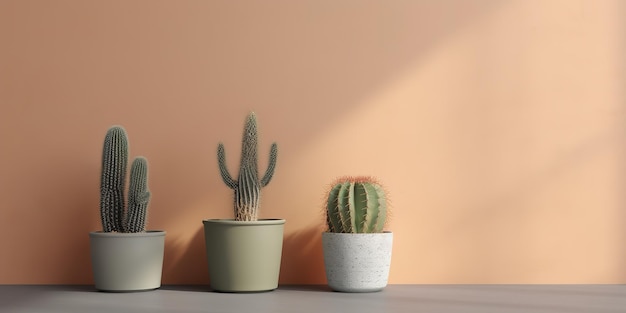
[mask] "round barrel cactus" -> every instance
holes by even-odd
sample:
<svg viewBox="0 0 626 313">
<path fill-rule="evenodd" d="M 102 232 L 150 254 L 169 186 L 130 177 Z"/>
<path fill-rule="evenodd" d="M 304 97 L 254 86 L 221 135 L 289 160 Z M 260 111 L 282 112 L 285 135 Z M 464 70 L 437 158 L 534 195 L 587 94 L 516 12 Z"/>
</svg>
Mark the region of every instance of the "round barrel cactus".
<svg viewBox="0 0 626 313">
<path fill-rule="evenodd" d="M 385 192 L 383 187 L 375 178 L 366 176 L 359 176 L 357 177 L 342 177 L 336 180 L 332 185 L 327 197 L 326 219 L 329 232 L 342 233 L 378 233 L 382 232 L 386 222 L 387 214 L 387 201 Z"/>
</svg>

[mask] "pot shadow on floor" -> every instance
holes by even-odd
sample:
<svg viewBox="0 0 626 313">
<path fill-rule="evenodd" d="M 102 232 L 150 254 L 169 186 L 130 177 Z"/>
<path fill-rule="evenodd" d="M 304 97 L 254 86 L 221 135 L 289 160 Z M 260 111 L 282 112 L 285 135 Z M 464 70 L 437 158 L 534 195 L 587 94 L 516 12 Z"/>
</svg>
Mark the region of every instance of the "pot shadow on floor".
<svg viewBox="0 0 626 313">
<path fill-rule="evenodd" d="M 290 290 L 329 291 L 326 285 L 321 240 L 322 227 L 316 225 L 292 233 L 284 237 L 279 285 L 279 289 Z M 203 227 L 200 225 L 189 242 L 170 242 L 166 247 L 163 278 L 164 285 L 160 289 L 167 290 L 207 292 L 212 290 L 209 285 L 210 278 L 207 265 Z"/>
</svg>

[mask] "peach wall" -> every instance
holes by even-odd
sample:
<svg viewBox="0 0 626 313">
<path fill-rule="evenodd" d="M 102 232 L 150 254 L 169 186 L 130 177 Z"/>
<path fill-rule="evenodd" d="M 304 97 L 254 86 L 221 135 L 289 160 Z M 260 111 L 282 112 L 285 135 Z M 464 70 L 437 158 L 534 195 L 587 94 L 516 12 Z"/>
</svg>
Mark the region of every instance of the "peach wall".
<svg viewBox="0 0 626 313">
<path fill-rule="evenodd" d="M 231 191 L 220 181 L 216 163 L 216 143 L 224 141 L 231 166 L 238 162 L 240 137 L 245 115 L 251 110 L 258 112 L 263 171 L 271 141 L 279 142 L 279 162 L 273 182 L 264 190 L 261 216 L 287 218 L 281 283 L 325 283 L 321 258 L 322 200 L 326 184 L 339 175 L 373 174 L 385 182 L 391 193 L 394 213 L 389 229 L 396 233 L 390 283 L 626 283 L 626 177 L 625 34 L 626 6 L 620 0 L 594 1 L 399 1 L 280 1 L 77 1 L 0 0 L 0 284 L 90 284 L 91 279 L 87 232 L 99 229 L 99 176 L 102 139 L 110 124 L 123 124 L 129 132 L 132 155 L 145 155 L 150 160 L 152 199 L 149 228 L 167 230 L 164 284 L 207 284 L 201 219 L 231 216 Z"/>
</svg>

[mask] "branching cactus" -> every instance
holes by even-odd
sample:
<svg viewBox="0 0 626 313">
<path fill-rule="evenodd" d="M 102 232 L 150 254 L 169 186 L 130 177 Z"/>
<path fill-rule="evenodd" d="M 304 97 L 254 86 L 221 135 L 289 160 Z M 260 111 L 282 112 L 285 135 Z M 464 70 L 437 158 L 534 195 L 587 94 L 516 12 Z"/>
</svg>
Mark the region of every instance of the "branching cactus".
<svg viewBox="0 0 626 313">
<path fill-rule="evenodd" d="M 125 182 L 128 159 L 128 142 L 126 131 L 120 126 L 113 126 L 108 131 L 105 137 L 103 150 L 101 184 L 101 200 L 100 209 L 103 232 L 141 232 L 145 231 L 147 209 L 151 195 L 148 189 L 147 180 L 148 173 L 147 160 L 143 157 L 134 158 L 131 168 L 128 198 L 128 211 L 125 210 Z"/>
<path fill-rule="evenodd" d="M 269 164 L 263 177 L 259 179 L 257 154 L 258 150 L 258 140 L 256 114 L 253 112 L 249 114 L 245 123 L 242 145 L 242 151 L 238 179 L 234 180 L 227 169 L 225 152 L 223 144 L 219 144 L 217 153 L 220 172 L 222 178 L 225 184 L 230 188 L 234 190 L 234 206 L 235 220 L 240 221 L 254 221 L 258 220 L 258 211 L 260 202 L 261 188 L 265 187 L 269 183 L 273 176 L 275 169 L 277 157 L 277 143 L 272 143 L 269 158 Z"/>
<path fill-rule="evenodd" d="M 338 179 L 332 184 L 327 196 L 327 202 L 326 215 L 328 231 L 338 233 L 378 233 L 382 232 L 386 222 L 387 214 L 387 199 L 384 189 L 380 183 L 372 177 L 361 176 L 359 177 L 342 177 Z"/>
</svg>

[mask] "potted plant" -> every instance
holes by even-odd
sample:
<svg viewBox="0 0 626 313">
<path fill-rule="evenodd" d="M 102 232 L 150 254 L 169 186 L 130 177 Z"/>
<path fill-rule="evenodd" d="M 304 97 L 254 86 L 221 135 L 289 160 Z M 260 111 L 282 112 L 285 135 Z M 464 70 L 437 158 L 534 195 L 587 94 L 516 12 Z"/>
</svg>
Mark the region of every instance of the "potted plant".
<svg viewBox="0 0 626 313">
<path fill-rule="evenodd" d="M 125 292 L 156 289 L 160 287 L 163 261 L 165 231 L 156 230 L 150 231 L 145 230 L 147 211 L 151 194 L 148 188 L 148 173 L 147 160 L 143 157 L 138 157 L 133 160 L 130 172 L 130 177 L 127 202 L 124 197 L 128 157 L 128 140 L 125 130 L 120 126 L 112 126 L 105 136 L 102 161 L 100 213 L 103 230 L 90 232 L 90 244 L 92 267 L 96 289 L 104 291 Z M 124 209 L 126 201 L 129 208 Z"/>
<path fill-rule="evenodd" d="M 386 223 L 387 211 L 387 198 L 383 187 L 374 177 L 340 177 L 332 185 L 327 195 L 326 208 L 326 219 L 328 230 L 322 233 L 322 240 L 324 260 L 326 275 L 329 287 L 335 291 L 350 292 L 367 292 L 380 291 L 387 285 L 391 260 L 393 236 L 392 232 L 382 230 Z"/>
<path fill-rule="evenodd" d="M 241 160 L 237 180 L 232 177 L 227 169 L 224 145 L 220 143 L 217 150 L 218 164 L 222 179 L 227 186 L 234 190 L 234 219 L 213 219 L 203 220 L 207 256 L 211 288 L 216 291 L 229 292 L 253 292 L 274 290 L 278 287 L 278 279 L 282 252 L 284 219 L 259 219 L 258 215 L 260 202 L 261 188 L 265 187 L 273 177 L 277 156 L 277 143 L 272 143 L 269 158 L 269 165 L 263 177 L 259 177 L 257 162 L 257 125 L 256 116 L 252 111 L 246 119 L 242 143 L 242 149 Z"/>
</svg>

